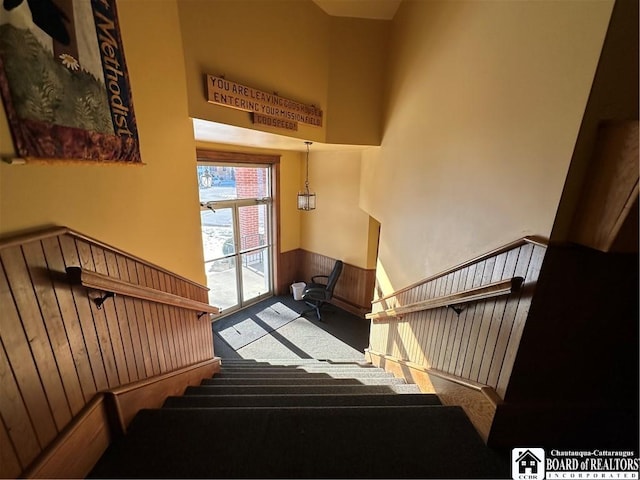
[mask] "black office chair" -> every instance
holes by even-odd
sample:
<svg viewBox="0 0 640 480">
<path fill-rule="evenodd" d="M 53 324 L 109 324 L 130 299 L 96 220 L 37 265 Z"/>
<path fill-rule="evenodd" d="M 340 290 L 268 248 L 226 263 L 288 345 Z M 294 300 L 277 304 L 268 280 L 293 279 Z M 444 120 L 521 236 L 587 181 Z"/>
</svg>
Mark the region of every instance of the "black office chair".
<svg viewBox="0 0 640 480">
<path fill-rule="evenodd" d="M 321 315 L 320 311 L 323 305 L 330 301 L 333 296 L 333 291 L 341 273 L 343 266 L 343 262 L 338 259 L 329 275 L 316 275 L 311 278 L 311 283 L 307 284 L 303 291 L 302 298 L 312 309 L 303 312 L 303 315 L 312 311 L 315 311 L 319 321 L 322 321 Z M 325 283 L 321 283 L 317 280 L 325 278 Z"/>
</svg>

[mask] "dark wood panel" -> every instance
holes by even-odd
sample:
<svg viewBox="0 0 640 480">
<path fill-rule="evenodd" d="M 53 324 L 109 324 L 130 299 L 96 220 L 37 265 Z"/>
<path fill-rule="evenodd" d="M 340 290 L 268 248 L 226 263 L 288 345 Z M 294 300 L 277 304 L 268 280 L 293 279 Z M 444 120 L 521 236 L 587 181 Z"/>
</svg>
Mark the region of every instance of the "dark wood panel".
<svg viewBox="0 0 640 480">
<path fill-rule="evenodd" d="M 416 344 L 414 350 L 419 352 L 417 359 L 419 359 L 420 364 L 428 365 L 428 342 L 430 338 L 430 332 L 432 328 L 432 323 L 431 319 L 432 311 L 425 311 L 420 313 L 416 320 L 419 324 L 417 328 L 419 332 L 415 342 Z M 422 290 L 425 298 L 429 299 L 435 297 L 436 282 L 432 282 L 426 285 L 426 288 Z"/>
<path fill-rule="evenodd" d="M 167 368 L 164 365 L 164 354 L 161 348 L 161 342 L 159 337 L 157 316 L 152 315 L 152 305 L 146 301 L 142 301 L 142 308 L 149 340 L 149 344 L 153 374 L 155 375 L 159 374 Z M 155 305 L 153 305 L 154 311 L 155 309 Z"/>
<path fill-rule="evenodd" d="M 153 374 L 156 375 L 166 370 L 164 362 L 164 353 L 161 347 L 161 342 L 159 334 L 159 327 L 155 304 L 148 301 L 141 301 L 142 310 L 147 334 L 151 358 L 151 362 Z M 134 261 L 135 267 L 131 272 L 131 278 L 136 278 L 139 285 L 148 287 L 145 266 L 140 262 Z"/>
<path fill-rule="evenodd" d="M 470 378 L 477 343 L 480 332 L 482 318 L 484 314 L 485 302 L 476 302 L 469 313 L 471 315 L 470 320 L 471 325 L 468 339 L 466 343 L 466 348 L 464 360 L 460 374 L 462 378 Z M 487 276 L 487 272 L 491 270 L 492 266 L 488 259 L 483 261 L 477 266 L 474 277 L 473 282 L 474 287 L 482 285 L 483 281 Z"/>
<path fill-rule="evenodd" d="M 448 363 L 443 370 L 450 372 L 455 372 L 461 353 L 466 346 L 465 342 L 466 338 L 464 334 L 468 331 L 468 326 L 470 326 L 470 322 L 468 322 L 468 306 L 461 313 L 457 315 L 457 327 L 452 341 L 452 345 Z M 475 273 L 475 264 L 464 268 L 461 274 L 459 286 L 460 291 L 469 290 L 472 286 L 473 280 Z"/>
<path fill-rule="evenodd" d="M 503 297 L 496 299 L 493 314 L 485 342 L 486 347 L 480 360 L 480 366 L 478 375 L 476 379 L 479 383 L 487 384 L 490 370 L 493 360 L 496 355 L 496 350 L 497 342 L 505 317 L 508 298 Z M 504 265 L 500 276 L 493 276 L 499 280 L 515 277 L 515 273 L 517 257 L 517 250 L 512 250 L 507 253 L 501 254 L 501 261 Z"/>
<path fill-rule="evenodd" d="M 116 312 L 119 334 L 119 338 L 121 343 L 126 365 L 128 381 L 134 381 L 138 379 L 137 374 L 135 357 L 130 325 L 129 324 L 128 312 L 126 311 L 125 298 L 117 294 L 112 300 Z M 120 279 L 120 275 L 119 268 L 115 254 L 108 250 L 103 250 L 101 253 L 104 257 L 106 272 L 111 278 Z M 118 342 L 118 336 L 111 341 Z"/>
<path fill-rule="evenodd" d="M 522 294 L 522 290 L 512 294 L 507 298 L 502 321 L 498 335 L 494 343 L 494 347 L 486 383 L 497 389 L 499 376 L 503 366 L 505 359 L 506 350 L 508 345 L 518 307 Z M 516 256 L 516 264 L 514 270 L 514 276 L 521 276 L 526 279 L 533 247 L 524 246 L 511 252 L 509 262 Z M 488 355 L 483 361 L 488 361 Z M 531 276 L 528 278 L 533 281 Z"/>
<path fill-rule="evenodd" d="M 466 262 L 458 269 L 453 269 L 428 281 L 416 283 L 413 288 L 400 290 L 397 296 L 388 296 L 382 303 L 388 309 L 402 309 L 403 305 L 427 302 L 432 299 L 455 294 L 474 288 L 478 288 L 508 280 L 514 277 L 523 277 L 526 286 L 506 296 L 473 301 L 462 305 L 463 309 L 458 316 L 451 308 L 440 307 L 424 311 L 398 311 L 398 317 L 377 318 L 372 326 L 370 342 L 372 349 L 400 359 L 493 387 L 497 389 L 501 381 L 507 383 L 528 311 L 532 294 L 546 247 L 535 243 L 524 241 L 512 243 L 510 248 L 497 249 L 493 255 L 482 255 L 477 263 Z M 531 261 L 534 250 L 536 261 Z"/>
<path fill-rule="evenodd" d="M 83 397 L 82 407 L 86 402 L 90 400 L 97 390 L 83 333 L 71 286 L 61 277 L 60 273 L 65 271 L 65 265 L 63 256 L 61 238 L 55 237 L 41 240 L 43 247 L 47 264 L 51 272 L 52 288 L 58 303 L 60 315 L 63 323 L 77 376 Z M 73 413 L 79 411 L 74 408 Z"/>
<path fill-rule="evenodd" d="M 0 416 L 0 478 L 17 478 L 23 469 L 17 456 L 17 454 L 9 437 L 6 427 Z"/>
<path fill-rule="evenodd" d="M 21 248 L 15 247 L 1 251 L 2 261 L 23 328 L 28 339 L 33 359 L 46 395 L 48 407 L 52 414 L 57 428 L 61 429 L 71 418 L 71 414 L 61 379 L 58 372 L 55 358 L 47 334 L 27 266 Z"/>
<path fill-rule="evenodd" d="M 3 310 L 0 320 L 0 380 L 2 387 L 0 398 L 0 458 L 4 474 L 14 477 L 33 470 L 45 451 L 51 451 L 59 434 L 71 428 L 74 416 L 79 415 L 99 392 L 213 358 L 213 340 L 209 321 L 199 321 L 195 312 L 179 306 L 166 307 L 156 303 L 120 296 L 107 300 L 100 309 L 94 301 L 105 292 L 71 284 L 66 273 L 68 267 L 79 267 L 133 284 L 148 284 L 169 293 L 179 293 L 193 301 L 206 296 L 206 288 L 97 242 L 64 229 L 57 229 L 44 234 L 0 244 L 0 300 Z"/>
<path fill-rule="evenodd" d="M 84 405 L 84 397 L 80 386 L 80 382 L 71 350 L 69 341 L 62 318 L 59 305 L 51 279 L 41 242 L 31 242 L 23 246 L 24 257 L 29 259 L 29 271 L 36 295 L 37 301 L 42 315 L 48 339 L 42 339 L 49 342 L 53 357 L 55 361 L 67 401 L 65 405 L 60 405 L 64 412 L 63 427 L 70 418 L 66 411 L 70 408 L 69 415 L 76 415 Z"/>
<path fill-rule="evenodd" d="M 146 378 L 144 351 L 140 334 L 140 328 L 135 305 L 135 299 L 128 297 L 124 297 L 125 316 L 128 322 L 131 341 L 136 370 L 136 377 L 139 379 Z M 116 261 L 118 269 L 118 279 L 123 281 L 130 282 L 130 277 L 126 258 L 122 255 L 116 255 Z"/>
<path fill-rule="evenodd" d="M 473 318 L 475 314 L 476 304 L 475 303 L 465 307 L 460 316 L 460 320 L 462 324 L 460 331 L 460 336 L 455 340 L 458 345 L 456 354 L 452 356 L 448 371 L 458 376 L 461 376 L 467 353 L 470 339 L 470 334 L 473 324 Z M 467 267 L 467 273 L 464 288 L 467 290 L 475 286 L 476 274 L 479 266 L 474 264 Z"/>
<path fill-rule="evenodd" d="M 186 357 L 186 347 L 183 329 L 183 325 L 176 308 L 169 306 L 171 323 L 173 328 L 172 338 L 174 342 L 174 348 L 176 352 L 176 365 L 184 365 L 189 363 Z"/>
<path fill-rule="evenodd" d="M 429 328 L 427 334 L 425 349 L 426 365 L 431 366 L 435 363 L 434 354 L 437 344 L 437 332 L 439 311 L 431 311 L 428 316 L 429 322 Z M 433 295 L 437 297 L 442 295 L 444 291 L 445 282 L 443 278 L 438 278 L 433 284 Z"/>
<path fill-rule="evenodd" d="M 138 299 L 133 299 L 132 302 L 136 320 L 141 349 L 142 361 L 144 368 L 144 378 L 151 376 L 156 373 L 154 366 L 152 355 L 152 331 L 150 331 L 149 325 L 143 307 L 143 301 Z M 126 268 L 128 280 L 135 284 L 139 284 L 138 274 L 136 266 L 136 262 L 131 259 L 126 259 Z"/>
<path fill-rule="evenodd" d="M 450 322 L 450 332 L 449 330 L 447 345 L 444 357 L 441 363 L 441 368 L 445 371 L 451 371 L 454 365 L 458 355 L 460 346 L 460 341 L 461 333 L 464 328 L 465 318 L 451 309 Z M 468 272 L 468 268 L 466 268 L 456 272 L 458 275 L 457 282 L 454 277 L 454 292 L 460 292 L 465 290 Z"/>
<path fill-rule="evenodd" d="M 0 444 L 4 451 L 0 456 L 4 460 L 4 456 L 6 456 L 9 463 L 14 456 L 21 466 L 20 470 L 26 467 L 40 452 L 40 447 L 35 429 L 29 417 L 29 413 L 21 395 L 20 390 L 15 378 L 5 350 L 4 345 L 0 345 L 0 383 L 2 387 L 2 393 L 0 397 L 0 417 L 2 428 L 6 433 L 8 439 Z"/>
<path fill-rule="evenodd" d="M 109 387 L 109 383 L 107 375 L 106 362 L 103 356 L 97 329 L 98 321 L 95 319 L 92 311 L 88 293 L 85 289 L 79 286 L 71 285 L 71 291 L 74 305 L 69 304 L 68 308 L 74 308 L 77 312 L 79 322 L 82 335 L 82 342 L 85 346 L 96 391 L 104 390 Z M 88 245 L 82 242 L 76 243 L 75 239 L 67 235 L 62 235 L 59 239 L 62 250 L 65 267 L 81 265 L 82 261 L 80 260 L 79 249 L 88 247 Z M 80 338 L 74 341 L 80 342 Z"/>
<path fill-rule="evenodd" d="M 108 318 L 115 319 L 115 310 L 111 301 L 107 301 L 103 307 L 99 310 L 92 300 L 100 296 L 104 293 L 102 292 L 83 289 L 86 293 L 87 302 L 94 324 L 97 336 L 98 345 L 106 374 L 108 387 L 114 387 L 122 383 L 120 375 L 126 375 L 126 367 L 123 374 L 119 374 L 117 366 L 116 354 L 111 341 L 111 335 L 108 323 Z M 92 246 L 81 239 L 77 244 L 77 248 L 81 267 L 89 270 L 96 271 L 92 250 Z M 110 315 L 106 315 L 108 310 L 110 310 Z M 115 324 L 111 328 L 118 328 Z"/>
<path fill-rule="evenodd" d="M 131 353 L 130 337 L 126 323 L 126 314 L 124 310 L 123 298 L 117 295 L 108 301 L 104 302 L 101 309 L 106 317 L 106 323 L 109 333 L 110 343 L 114 353 L 115 362 L 120 384 L 124 384 L 136 379 L 134 374 L 133 380 L 130 374 L 136 370 L 130 366 L 132 359 L 127 359 L 127 353 Z M 100 274 L 109 275 L 110 268 L 115 276 L 117 275 L 116 268 L 113 264 L 113 259 L 109 252 L 92 244 L 91 249 L 95 266 L 95 271 Z"/>
<path fill-rule="evenodd" d="M 312 275 L 328 275 L 334 266 L 336 259 L 300 249 L 279 254 L 278 275 L 276 279 L 276 294 L 289 294 L 290 285 L 295 282 L 310 282 Z M 375 269 L 364 269 L 345 263 L 340 277 L 334 291 L 334 298 L 337 305 L 359 315 L 369 312 L 375 283 Z"/>
<path fill-rule="evenodd" d="M 546 249 L 542 247 L 531 245 L 527 250 L 531 250 L 529 263 L 527 261 L 527 266 L 524 284 L 520 294 L 520 300 L 513 320 L 513 324 L 504 357 L 502 368 L 499 375 L 496 390 L 501 398 L 505 398 L 506 390 L 508 386 L 516 355 L 519 347 L 522 334 L 527 319 L 535 285 L 539 275 Z M 524 251 L 525 257 L 529 256 L 528 251 Z M 521 265 L 524 271 L 524 259 Z"/>
<path fill-rule="evenodd" d="M 598 130 L 594 152 L 585 184 L 579 202 L 580 206 L 573 221 L 572 230 L 572 240 L 583 245 L 606 252 L 611 251 L 625 221 L 633 210 L 632 206 L 638 202 L 639 182 L 638 160 L 639 152 L 639 125 L 637 120 L 631 121 L 603 123 Z M 638 251 L 637 241 L 630 252 Z"/>
<path fill-rule="evenodd" d="M 57 434 L 56 426 L 29 345 L 29 341 L 21 324 L 21 320 L 16 309 L 4 270 L 0 276 L 0 302 L 3 306 L 3 313 L 0 317 L 0 337 L 5 347 L 8 360 L 19 390 L 24 397 L 23 401 L 34 428 L 37 440 L 40 446 L 48 444 Z M 26 428 L 26 424 L 20 426 Z"/>
</svg>

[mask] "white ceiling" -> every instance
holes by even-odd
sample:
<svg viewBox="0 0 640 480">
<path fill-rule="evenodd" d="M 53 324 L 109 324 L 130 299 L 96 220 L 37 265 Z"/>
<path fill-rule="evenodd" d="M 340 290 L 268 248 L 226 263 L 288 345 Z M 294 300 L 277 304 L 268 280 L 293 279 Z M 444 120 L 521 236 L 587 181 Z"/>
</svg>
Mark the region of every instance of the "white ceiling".
<svg viewBox="0 0 640 480">
<path fill-rule="evenodd" d="M 399 6 L 401 0 L 312 0 L 328 14 L 334 16 L 363 18 L 372 19 L 391 20 L 394 16 Z"/>
<path fill-rule="evenodd" d="M 198 119 L 193 119 L 194 136 L 197 141 L 261 148 L 281 150 L 306 151 L 306 146 L 303 139 L 294 138 L 276 134 Z M 314 142 L 311 148 L 316 151 L 355 150 L 362 150 L 367 146 L 353 145 L 342 145 Z"/>
<path fill-rule="evenodd" d="M 193 122 L 195 139 L 199 141 L 280 150 L 306 151 L 304 140 L 281 135 L 196 119 Z M 393 18 L 402 0 L 312 0 L 328 14 L 334 16 L 389 20 Z M 318 151 L 337 150 L 360 150 L 366 147 L 358 146 L 314 143 L 313 149 Z"/>
</svg>

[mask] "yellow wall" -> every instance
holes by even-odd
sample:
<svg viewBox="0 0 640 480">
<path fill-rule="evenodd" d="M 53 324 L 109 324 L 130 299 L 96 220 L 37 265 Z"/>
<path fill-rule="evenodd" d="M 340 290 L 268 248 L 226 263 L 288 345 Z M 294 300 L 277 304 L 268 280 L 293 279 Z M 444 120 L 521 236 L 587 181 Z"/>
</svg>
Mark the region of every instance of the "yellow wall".
<svg viewBox="0 0 640 480">
<path fill-rule="evenodd" d="M 366 150 L 362 158 L 361 207 L 381 222 L 380 263 L 392 289 L 400 288 L 527 234 L 549 236 L 612 9 L 612 1 L 580 2 L 403 1 L 394 19 L 389 70 L 389 91 L 382 148 Z"/>
<path fill-rule="evenodd" d="M 48 225 L 64 225 L 124 250 L 201 283 L 205 283 L 200 232 L 194 143 L 191 123 L 188 117 L 182 46 L 175 0 L 141 2 L 137 0 L 118 0 L 118 8 L 139 133 L 142 160 L 147 166 L 137 167 L 78 165 L 0 165 L 0 233 L 4 236 Z M 4 111 L 0 116 L 0 151 L 4 154 L 13 151 Z"/>
<path fill-rule="evenodd" d="M 383 87 L 383 45 L 387 27 L 383 22 L 359 19 L 344 20 L 329 16 L 310 0 L 244 1 L 212 0 L 178 0 L 184 46 L 188 93 L 189 113 L 192 117 L 242 127 L 273 132 L 307 140 L 322 142 L 380 144 L 380 98 Z M 324 125 L 320 127 L 299 124 L 298 131 L 287 131 L 252 125 L 249 113 L 207 103 L 206 74 L 223 75 L 228 80 L 268 92 L 276 92 L 285 98 L 320 107 L 324 113 Z"/>
<path fill-rule="evenodd" d="M 309 0 L 249 2 L 214 0 L 168 0 L 153 2 L 118 0 L 118 4 L 145 167 L 59 166 L 0 166 L 0 233 L 5 235 L 49 224 L 64 224 L 198 281 L 204 282 L 195 172 L 195 148 L 189 116 L 250 128 L 249 114 L 206 103 L 204 74 L 224 73 L 229 79 L 306 103 L 316 103 L 326 110 L 325 128 L 300 127 L 297 138 L 368 144 L 383 132 L 381 147 L 368 148 L 361 154 L 311 151 L 311 186 L 318 194 L 318 210 L 302 214 L 293 210 L 294 192 L 302 186 L 301 153 L 286 154 L 283 171 L 282 252 L 300 247 L 364 267 L 371 266 L 371 216 L 381 222 L 379 271 L 387 274 L 391 287 L 398 288 L 526 234 L 549 235 L 613 3 L 611 0 L 588 2 L 403 1 L 393 23 L 330 18 Z M 11 150 L 5 115 L 0 116 L 0 154 Z M 383 77 L 388 80 L 388 93 L 380 92 Z M 389 34 L 391 43 L 385 52 L 383 39 Z"/>
<path fill-rule="evenodd" d="M 369 216 L 358 205 L 359 192 L 358 188 L 360 173 L 360 153 L 353 151 L 318 151 L 310 153 L 309 164 L 309 176 L 310 190 L 317 194 L 317 210 L 301 213 L 301 247 L 306 250 L 328 256 L 362 268 L 373 268 L 367 255 L 369 246 Z M 305 168 L 301 170 L 300 185 L 304 185 Z"/>
<path fill-rule="evenodd" d="M 331 17 L 329 41 L 330 57 L 328 77 L 329 84 L 327 114 L 327 143 L 367 145 L 379 145 L 382 137 L 382 102 L 388 50 L 388 37 L 391 23 L 387 21 L 358 19 L 341 17 Z"/>
<path fill-rule="evenodd" d="M 280 236 L 280 253 L 300 248 L 300 213 L 297 209 L 297 192 L 300 188 L 301 156 L 299 152 L 234 146 L 209 142 L 197 142 L 197 148 L 206 150 L 275 155 L 280 155 L 280 210 L 279 214 Z"/>
</svg>

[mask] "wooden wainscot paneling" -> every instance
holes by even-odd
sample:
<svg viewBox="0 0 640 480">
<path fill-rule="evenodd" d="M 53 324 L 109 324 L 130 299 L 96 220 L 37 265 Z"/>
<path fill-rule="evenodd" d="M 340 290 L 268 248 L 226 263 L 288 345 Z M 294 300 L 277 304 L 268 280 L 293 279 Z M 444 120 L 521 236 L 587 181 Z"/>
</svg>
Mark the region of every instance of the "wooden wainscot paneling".
<svg viewBox="0 0 640 480">
<path fill-rule="evenodd" d="M 334 291 L 334 297 L 331 302 L 337 306 L 356 315 L 361 316 L 370 311 L 370 307 L 375 281 L 375 270 L 364 269 L 345 263 L 340 277 Z M 313 275 L 329 275 L 337 259 L 304 250 L 300 250 L 299 264 L 300 268 L 298 272 L 302 281 L 309 282 Z"/>
<path fill-rule="evenodd" d="M 519 240 L 375 301 L 374 306 L 384 303 L 387 309 L 366 315 L 374 320 L 371 328 L 370 343 L 372 350 L 481 384 L 490 386 L 503 395 L 508 383 L 546 247 L 535 239 Z"/>
<path fill-rule="evenodd" d="M 102 400 L 96 405 L 97 394 L 135 382 L 139 382 L 211 360 L 213 356 L 213 342 L 210 321 L 198 318 L 198 309 L 214 310 L 207 304 L 207 288 L 127 253 L 64 227 L 57 227 L 0 242 L 0 380 L 2 387 L 0 398 L 0 455 L 2 476 L 18 477 L 28 470 L 33 476 L 66 477 L 85 475 L 95 446 L 97 452 L 107 440 L 96 425 L 102 422 Z M 81 269 L 93 277 L 127 287 L 127 291 L 98 305 L 95 299 L 103 298 L 107 286 L 95 284 L 88 288 L 70 281 L 66 269 Z M 127 292 L 151 292 L 154 296 L 128 296 Z M 79 445 L 86 446 L 88 454 L 78 455 Z M 75 452 L 69 455 L 67 445 L 75 446 Z"/>
<path fill-rule="evenodd" d="M 285 252 L 278 253 L 277 272 L 275 283 L 275 295 L 285 295 L 290 294 L 290 287 L 294 282 L 305 281 L 300 270 L 300 265 L 301 249 L 295 249 Z"/>
<path fill-rule="evenodd" d="M 376 312 L 367 316 L 374 320 L 371 325 L 369 357 L 376 363 L 393 373 L 417 384 L 426 391 L 436 391 L 443 402 L 449 405 L 461 405 L 483 438 L 487 441 L 497 406 L 501 403 L 508 388 L 543 261 L 547 252 L 546 242 L 536 238 L 527 237 L 515 241 L 374 301 Z"/>
</svg>

